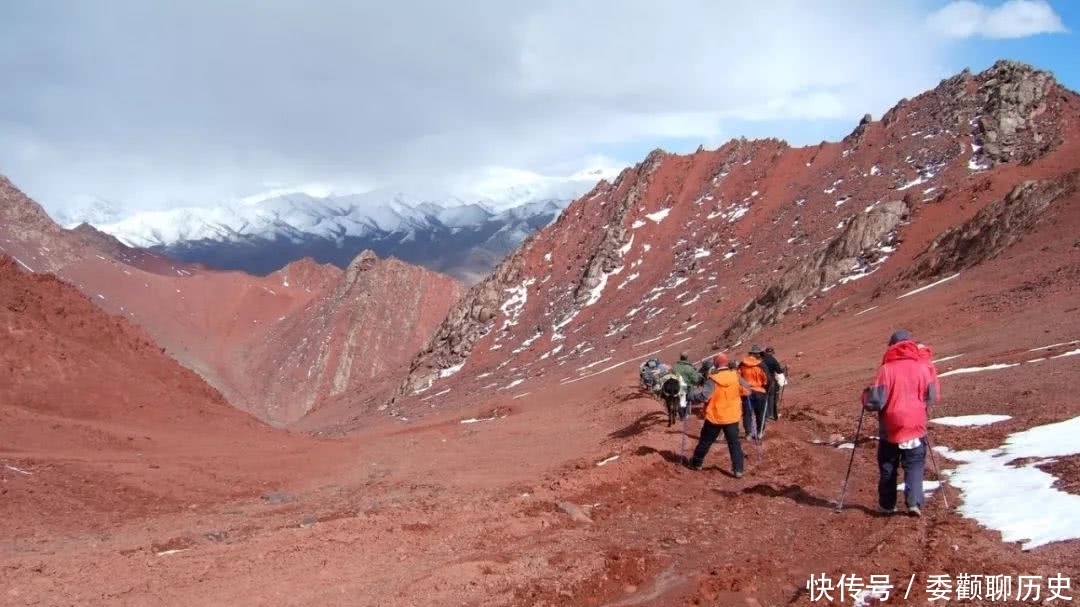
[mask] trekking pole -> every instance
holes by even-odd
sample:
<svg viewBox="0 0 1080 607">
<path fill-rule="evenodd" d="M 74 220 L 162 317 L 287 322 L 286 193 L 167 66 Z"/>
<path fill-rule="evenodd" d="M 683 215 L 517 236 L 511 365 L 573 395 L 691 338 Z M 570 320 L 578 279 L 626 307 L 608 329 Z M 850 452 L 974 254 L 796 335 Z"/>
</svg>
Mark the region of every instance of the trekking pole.
<svg viewBox="0 0 1080 607">
<path fill-rule="evenodd" d="M 687 435 L 688 420 L 692 409 L 689 400 L 687 400 L 687 405 L 686 410 L 683 416 L 682 433 L 680 445 L 680 464 L 686 464 L 685 451 L 685 447 Z"/>
<path fill-rule="evenodd" d="M 837 504 L 836 512 L 841 512 L 851 472 L 858 441 L 861 434 L 861 428 L 864 416 L 865 409 L 861 407 L 855 437 L 853 443 L 851 455 L 849 459 L 849 464 L 845 476 L 840 497 Z"/>
<path fill-rule="evenodd" d="M 926 435 L 927 448 L 938 479 L 941 492 L 946 510 L 949 510 L 949 505 L 946 491 L 945 490 L 945 485 L 944 478 L 941 473 L 940 469 L 937 465 L 930 439 L 928 431 Z"/>
</svg>

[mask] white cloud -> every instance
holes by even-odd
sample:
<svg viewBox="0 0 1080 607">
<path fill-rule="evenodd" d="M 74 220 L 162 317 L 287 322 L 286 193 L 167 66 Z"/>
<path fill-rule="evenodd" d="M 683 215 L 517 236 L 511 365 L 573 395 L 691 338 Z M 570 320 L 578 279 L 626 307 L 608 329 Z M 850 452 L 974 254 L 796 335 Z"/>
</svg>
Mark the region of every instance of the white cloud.
<svg viewBox="0 0 1080 607">
<path fill-rule="evenodd" d="M 866 111 L 878 115 L 899 99 L 919 93 L 949 74 L 946 40 L 925 25 L 925 3 L 844 0 L 816 3 L 781 0 L 603 0 L 469 1 L 322 2 L 189 0 L 182 3 L 109 2 L 54 1 L 0 4 L 0 69 L 5 75 L 5 94 L 0 97 L 0 169 L 48 206 L 61 206 L 82 193 L 154 208 L 248 195 L 285 184 L 319 184 L 337 191 L 387 186 L 387 182 L 429 185 L 486 175 L 492 165 L 546 174 L 580 169 L 590 157 L 676 138 L 712 142 L 742 134 L 731 126 L 739 121 L 857 121 Z"/>
<path fill-rule="evenodd" d="M 932 28 L 952 38 L 969 38 L 977 36 L 992 39 L 1014 39 L 1049 33 L 1066 33 L 1067 31 L 1060 17 L 1045 0 L 1009 0 L 993 8 L 970 0 L 956 0 L 936 11 L 928 17 L 928 22 Z"/>
</svg>

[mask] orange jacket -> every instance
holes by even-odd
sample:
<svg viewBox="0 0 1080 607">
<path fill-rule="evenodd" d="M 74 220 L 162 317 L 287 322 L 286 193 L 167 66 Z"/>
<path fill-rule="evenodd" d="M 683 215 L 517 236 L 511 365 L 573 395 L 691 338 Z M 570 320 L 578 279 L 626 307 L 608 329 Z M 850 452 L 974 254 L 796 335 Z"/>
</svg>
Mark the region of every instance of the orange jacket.
<svg viewBox="0 0 1080 607">
<path fill-rule="evenodd" d="M 718 425 L 725 425 L 742 421 L 742 402 L 740 394 L 740 375 L 733 370 L 723 369 L 712 374 L 707 378 L 712 381 L 711 390 L 704 414 L 707 421 Z"/>
<path fill-rule="evenodd" d="M 761 366 L 762 360 L 751 356 L 747 356 L 741 362 L 739 368 L 739 373 L 744 380 L 748 383 L 754 392 L 766 393 L 769 379 L 765 369 Z M 748 396 L 751 392 L 744 387 L 741 391 L 741 396 Z"/>
</svg>

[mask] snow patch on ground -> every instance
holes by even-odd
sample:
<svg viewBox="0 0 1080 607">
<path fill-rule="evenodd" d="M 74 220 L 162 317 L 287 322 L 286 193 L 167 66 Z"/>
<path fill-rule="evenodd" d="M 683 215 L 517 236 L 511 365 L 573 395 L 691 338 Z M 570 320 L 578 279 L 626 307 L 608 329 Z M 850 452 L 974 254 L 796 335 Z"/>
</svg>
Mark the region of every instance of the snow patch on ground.
<svg viewBox="0 0 1080 607">
<path fill-rule="evenodd" d="M 645 226 L 646 224 L 644 221 L 640 220 L 635 220 L 631 226 L 631 229 L 637 229 Z"/>
<path fill-rule="evenodd" d="M 651 249 L 651 245 L 649 244 L 644 244 L 643 247 L 644 252 L 648 253 Z"/>
<path fill-rule="evenodd" d="M 420 400 L 425 401 L 441 396 L 443 396 L 451 392 L 451 388 L 447 388 L 439 392 L 428 396 Z"/>
<path fill-rule="evenodd" d="M 984 426 L 1011 419 L 1011 416 L 1006 415 L 984 414 L 975 414 L 977 415 L 954 416 L 935 418 L 928 421 L 933 423 L 950 426 L 960 426 L 967 427 Z"/>
<path fill-rule="evenodd" d="M 580 370 L 586 370 L 611 360 L 613 357 L 607 357 L 594 362 L 583 366 L 578 369 Z"/>
<path fill-rule="evenodd" d="M 1070 356 L 1080 355 L 1080 349 L 1076 349 L 1071 351 L 1056 355 L 1049 358 L 1055 359 Z"/>
<path fill-rule="evenodd" d="M 957 355 L 952 355 L 933 360 L 932 362 L 936 364 L 959 358 L 963 356 L 963 354 L 955 354 Z"/>
<path fill-rule="evenodd" d="M 517 324 L 517 320 L 527 301 L 527 289 L 535 282 L 535 278 L 530 278 L 525 280 L 519 286 L 503 289 L 510 295 L 499 308 L 507 318 L 502 325 L 503 329 Z"/>
<path fill-rule="evenodd" d="M 856 317 L 862 315 L 878 308 L 878 306 L 873 306 L 871 307 L 863 310 L 853 315 L 856 316 Z"/>
<path fill-rule="evenodd" d="M 656 223 L 660 223 L 664 219 L 667 217 L 670 212 L 671 208 L 666 208 L 646 215 L 646 218 Z"/>
<path fill-rule="evenodd" d="M 522 342 L 520 346 L 512 351 L 512 354 L 517 354 L 527 349 L 541 337 L 543 336 L 543 332 L 537 332 L 533 335 Z"/>
<path fill-rule="evenodd" d="M 949 474 L 949 482 L 963 493 L 963 499 L 957 510 L 960 514 L 1001 533 L 1003 542 L 1020 542 L 1024 551 L 1057 542 L 1080 539 L 1080 497 L 1054 488 L 1057 477 L 1041 470 L 1036 466 L 1047 463 L 1046 459 L 1080 454 L 1080 443 L 1074 439 L 1080 431 L 1080 416 L 1065 421 L 1036 427 L 1010 435 L 1001 447 L 984 451 L 956 451 L 940 446 L 935 449 L 947 458 L 962 463 Z M 1019 466 L 1010 465 L 1014 460 L 1038 458 Z"/>
<path fill-rule="evenodd" d="M 709 257 L 711 253 L 707 249 L 701 248 L 697 248 L 694 253 L 694 259 Z"/>
<path fill-rule="evenodd" d="M 592 306 L 600 300 L 602 293 L 606 286 L 608 281 L 611 276 L 620 274 L 623 270 L 623 266 L 620 266 L 611 271 L 603 273 L 600 278 L 598 283 L 590 292 L 589 298 L 584 305 L 586 307 Z"/>
<path fill-rule="evenodd" d="M 871 176 L 875 176 L 879 174 L 880 174 L 881 170 L 880 169 L 877 165 L 873 165 L 870 170 L 869 173 Z"/>
<path fill-rule="evenodd" d="M 564 385 L 591 378 L 616 369 L 626 364 L 634 362 L 639 362 L 643 359 L 658 353 L 663 349 L 658 349 L 633 358 L 616 363 L 598 371 L 576 377 L 565 378 L 560 380 L 560 384 Z"/>
<path fill-rule="evenodd" d="M 639 277 L 639 273 L 636 272 L 629 275 L 621 284 L 617 286 L 617 290 L 621 290 L 629 283 Z"/>
<path fill-rule="evenodd" d="M 459 422 L 462 424 L 469 424 L 481 422 L 486 421 L 490 421 L 498 419 L 498 416 L 490 416 L 492 417 L 480 418 L 472 418 L 464 419 Z"/>
<path fill-rule="evenodd" d="M 1080 339 L 1067 342 L 1057 343 L 1041 347 L 1033 348 L 1027 351 L 1030 352 L 1034 352 L 1042 350 L 1047 350 L 1059 347 L 1077 344 L 1080 343 Z"/>
<path fill-rule="evenodd" d="M 991 165 L 987 162 L 979 159 L 974 153 L 968 162 L 968 169 L 974 172 L 982 171 L 990 169 Z M 973 148 L 975 147 L 973 144 Z"/>
<path fill-rule="evenodd" d="M 550 252 L 546 253 L 545 252 L 544 259 L 547 262 L 551 262 L 552 260 L 552 256 Z"/>
<path fill-rule="evenodd" d="M 1001 363 L 978 367 L 971 367 L 952 370 L 945 373 L 939 374 L 939 378 L 960 374 L 966 374 L 986 371 L 997 370 L 1019 366 L 1020 363 Z"/>
<path fill-rule="evenodd" d="M 959 276 L 959 271 L 957 273 L 928 285 L 923 286 L 908 292 L 897 297 L 897 299 L 902 299 L 925 291 L 949 281 Z"/>
<path fill-rule="evenodd" d="M 897 190 L 902 191 L 927 182 L 934 177 L 934 173 L 930 172 L 921 173 L 914 179 L 897 188 Z"/>
<path fill-rule="evenodd" d="M 24 268 L 30 272 L 34 273 L 35 272 L 31 267 L 21 260 L 19 258 L 12 256 L 15 261 Z"/>
</svg>

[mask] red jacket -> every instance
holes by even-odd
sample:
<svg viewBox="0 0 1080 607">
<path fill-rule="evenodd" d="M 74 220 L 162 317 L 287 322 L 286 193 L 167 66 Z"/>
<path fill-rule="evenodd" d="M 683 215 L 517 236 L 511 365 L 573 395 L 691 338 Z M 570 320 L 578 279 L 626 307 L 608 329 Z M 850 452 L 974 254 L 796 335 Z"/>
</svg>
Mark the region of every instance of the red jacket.
<svg viewBox="0 0 1080 607">
<path fill-rule="evenodd" d="M 929 370 L 931 374 L 934 391 L 934 402 L 938 402 L 942 398 L 942 394 L 940 384 L 935 366 L 933 362 L 933 352 L 929 345 L 918 344 L 920 356 Z"/>
<path fill-rule="evenodd" d="M 936 378 L 914 341 L 901 341 L 888 348 L 870 390 L 865 407 L 872 411 L 878 411 L 884 439 L 891 443 L 900 443 L 925 436 L 927 425 L 927 407 L 936 401 Z"/>
</svg>

